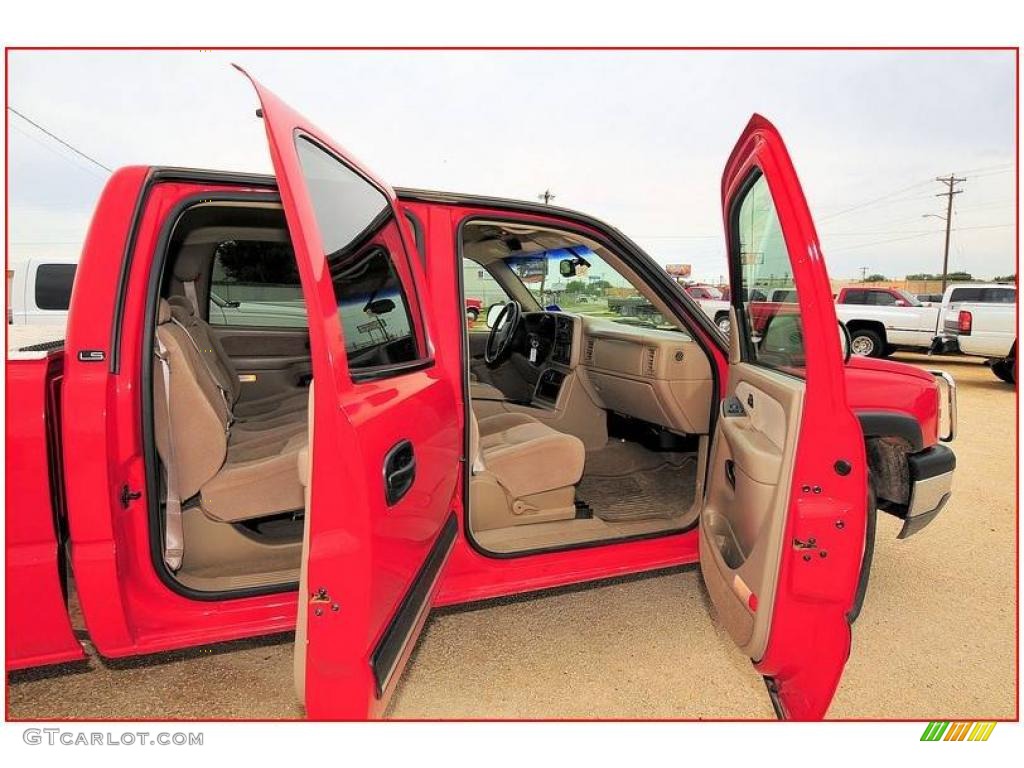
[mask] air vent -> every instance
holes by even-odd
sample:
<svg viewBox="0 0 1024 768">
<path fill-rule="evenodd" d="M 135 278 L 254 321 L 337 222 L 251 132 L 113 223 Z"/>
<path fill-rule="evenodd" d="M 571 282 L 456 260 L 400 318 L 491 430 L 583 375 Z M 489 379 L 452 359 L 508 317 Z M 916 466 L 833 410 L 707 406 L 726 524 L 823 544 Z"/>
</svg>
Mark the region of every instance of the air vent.
<svg viewBox="0 0 1024 768">
<path fill-rule="evenodd" d="M 587 338 L 584 353 L 584 358 L 585 362 L 592 362 L 594 353 L 595 342 L 593 338 Z"/>
<path fill-rule="evenodd" d="M 648 347 L 645 349 L 644 364 L 644 375 L 652 378 L 655 376 L 656 364 L 656 355 L 657 351 L 655 347 Z"/>
</svg>

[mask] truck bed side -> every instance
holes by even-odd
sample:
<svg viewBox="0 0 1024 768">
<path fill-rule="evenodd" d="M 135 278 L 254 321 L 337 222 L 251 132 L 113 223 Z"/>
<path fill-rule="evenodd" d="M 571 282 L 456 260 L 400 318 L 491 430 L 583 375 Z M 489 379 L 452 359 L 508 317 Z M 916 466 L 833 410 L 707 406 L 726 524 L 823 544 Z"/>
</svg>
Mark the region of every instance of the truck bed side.
<svg viewBox="0 0 1024 768">
<path fill-rule="evenodd" d="M 1015 304 L 996 304 L 962 303 L 954 306 L 946 316 L 943 327 L 944 334 L 947 338 L 955 339 L 960 352 L 966 355 L 988 358 L 1002 358 L 1009 355 L 1017 337 L 1016 308 Z M 960 316 L 965 312 L 970 314 L 970 333 L 962 332 L 960 326 Z"/>
<path fill-rule="evenodd" d="M 65 559 L 62 548 L 66 524 L 61 443 L 61 389 L 64 365 L 64 350 L 58 345 L 42 345 L 55 348 L 16 353 L 7 361 L 6 512 L 6 668 L 10 670 L 85 659 L 84 653 L 73 632 L 67 608 Z"/>
</svg>

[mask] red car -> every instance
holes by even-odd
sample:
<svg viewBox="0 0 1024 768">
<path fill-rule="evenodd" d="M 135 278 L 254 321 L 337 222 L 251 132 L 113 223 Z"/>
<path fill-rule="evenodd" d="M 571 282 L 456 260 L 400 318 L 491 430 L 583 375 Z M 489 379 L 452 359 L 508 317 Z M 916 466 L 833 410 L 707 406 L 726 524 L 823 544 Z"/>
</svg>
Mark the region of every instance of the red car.
<svg viewBox="0 0 1024 768">
<path fill-rule="evenodd" d="M 431 608 L 699 562 L 719 620 L 764 681 L 780 718 L 822 718 L 843 673 L 871 565 L 876 505 L 904 519 L 903 537 L 925 526 L 948 501 L 955 457 L 941 441 L 952 437 L 955 400 L 944 379 L 902 364 L 844 356 L 823 258 L 797 178 L 778 132 L 761 116 L 752 118 L 726 165 L 721 188 L 735 297 L 765 274 L 790 276 L 800 295 L 785 329 L 746 335 L 748 304 L 739 301 L 730 342 L 657 264 L 618 231 L 586 215 L 537 204 L 389 187 L 275 95 L 256 83 L 275 177 L 174 168 L 128 167 L 113 173 L 98 203 L 81 258 L 63 347 L 25 351 L 7 364 L 7 669 L 83 658 L 67 614 L 65 567 L 70 565 L 90 642 L 103 657 L 114 658 L 295 630 L 297 694 L 310 718 L 349 719 L 381 716 Z M 617 272 L 662 314 L 658 325 L 545 310 L 535 275 L 587 276 Z M 501 317 L 487 330 L 468 329 L 462 312 L 462 258 L 477 262 L 509 295 Z M 293 307 L 280 327 L 248 326 L 209 314 L 210 294 L 229 288 L 244 300 Z M 560 258 L 557 269 L 519 256 L 580 245 L 594 257 Z"/>
<path fill-rule="evenodd" d="M 478 298 L 466 297 L 464 301 L 466 315 L 471 322 L 476 322 L 483 311 L 483 300 Z"/>
</svg>

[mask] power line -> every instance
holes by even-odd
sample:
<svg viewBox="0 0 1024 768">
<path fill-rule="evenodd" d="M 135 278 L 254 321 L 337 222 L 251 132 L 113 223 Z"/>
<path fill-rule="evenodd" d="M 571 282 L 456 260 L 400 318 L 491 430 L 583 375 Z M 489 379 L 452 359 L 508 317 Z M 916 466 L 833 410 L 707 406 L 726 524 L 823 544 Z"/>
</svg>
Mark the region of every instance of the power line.
<svg viewBox="0 0 1024 768">
<path fill-rule="evenodd" d="M 12 107 L 8 106 L 7 109 L 14 114 L 57 142 L 81 157 L 108 172 L 113 173 L 112 169 L 87 154 L 47 129 L 38 123 Z"/>
<path fill-rule="evenodd" d="M 867 200 L 831 214 L 820 217 L 820 221 L 824 221 L 844 215 L 848 213 L 878 204 L 884 202 L 900 202 L 918 199 L 917 197 L 906 198 L 899 200 L 891 200 L 896 196 L 910 191 L 929 183 L 931 180 L 918 182 L 878 197 Z"/>
</svg>

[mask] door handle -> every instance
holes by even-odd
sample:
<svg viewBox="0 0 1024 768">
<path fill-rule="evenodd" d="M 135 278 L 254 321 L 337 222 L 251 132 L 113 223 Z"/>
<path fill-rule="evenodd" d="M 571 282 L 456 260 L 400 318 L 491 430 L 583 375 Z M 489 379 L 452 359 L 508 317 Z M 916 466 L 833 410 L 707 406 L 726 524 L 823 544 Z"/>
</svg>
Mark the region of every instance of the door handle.
<svg viewBox="0 0 1024 768">
<path fill-rule="evenodd" d="M 412 444 L 408 439 L 403 439 L 394 445 L 385 456 L 383 466 L 383 473 L 386 503 L 390 507 L 398 503 L 411 488 L 414 482 L 416 473 L 416 461 Z"/>
<path fill-rule="evenodd" d="M 731 488 L 735 490 L 736 486 L 735 463 L 731 458 L 725 461 L 725 472 L 726 478 Z"/>
</svg>

